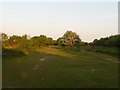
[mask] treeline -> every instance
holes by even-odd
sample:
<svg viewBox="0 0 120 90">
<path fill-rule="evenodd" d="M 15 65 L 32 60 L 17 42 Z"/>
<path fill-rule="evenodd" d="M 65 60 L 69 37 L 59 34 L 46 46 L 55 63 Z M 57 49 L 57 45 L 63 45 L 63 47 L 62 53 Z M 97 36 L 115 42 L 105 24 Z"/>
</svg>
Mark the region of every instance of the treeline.
<svg viewBox="0 0 120 90">
<path fill-rule="evenodd" d="M 120 35 L 112 35 L 112 36 L 104 38 L 98 39 L 100 40 L 96 39 L 92 42 L 93 47 L 94 46 L 99 46 L 112 47 L 120 47 Z"/>
<path fill-rule="evenodd" d="M 23 47 L 27 48 L 34 47 L 46 46 L 51 45 L 56 45 L 56 41 L 49 37 L 44 36 L 46 35 L 35 36 L 30 38 L 29 39 L 27 35 L 19 36 L 15 35 L 8 37 L 7 34 L 3 33 L 2 34 L 2 47 L 10 47 L 8 48 L 12 47 L 10 48 L 15 47 Z"/>
<path fill-rule="evenodd" d="M 2 47 L 5 48 L 9 48 L 20 47 L 27 48 L 38 47 L 45 46 L 49 46 L 53 45 L 54 46 L 58 45 L 66 48 L 79 48 L 81 40 L 80 41 L 79 34 L 78 36 L 75 32 L 69 31 L 67 31 L 62 37 L 57 39 L 58 40 L 53 40 L 52 38 L 48 37 L 44 36 L 46 35 L 35 36 L 30 38 L 29 36 L 29 39 L 27 35 L 19 36 L 15 35 L 8 37 L 8 35 L 4 33 L 1 34 L 2 38 Z"/>
<path fill-rule="evenodd" d="M 70 31 L 67 31 L 63 36 L 58 38 L 57 40 L 53 40 L 53 39 L 44 35 L 36 36 L 32 37 L 28 37 L 27 35 L 20 36 L 14 35 L 9 37 L 7 34 L 3 33 L 1 34 L 2 40 L 2 47 L 5 48 L 12 48 L 17 47 L 30 48 L 34 47 L 49 46 L 60 46 L 66 48 L 70 48 L 79 49 L 81 45 L 82 46 L 98 46 L 113 47 L 120 47 L 120 35 L 114 35 L 113 37 L 113 35 L 109 37 L 98 39 L 100 40 L 96 39 L 92 42 L 90 43 L 81 41 L 81 40 L 78 34 L 74 32 Z"/>
</svg>

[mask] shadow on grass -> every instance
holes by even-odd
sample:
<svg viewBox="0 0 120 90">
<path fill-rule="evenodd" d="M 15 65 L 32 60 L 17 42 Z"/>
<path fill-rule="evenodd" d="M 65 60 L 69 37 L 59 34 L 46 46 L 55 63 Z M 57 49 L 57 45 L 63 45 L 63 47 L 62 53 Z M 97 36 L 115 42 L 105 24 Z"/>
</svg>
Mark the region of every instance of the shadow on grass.
<svg viewBox="0 0 120 90">
<path fill-rule="evenodd" d="M 2 56 L 3 60 L 5 58 L 15 58 L 26 55 L 23 53 L 23 52 L 16 49 L 8 49 L 2 48 Z"/>
<path fill-rule="evenodd" d="M 82 49 L 84 49 L 86 51 L 90 51 L 98 53 L 106 54 L 112 56 L 120 58 L 120 48 L 114 47 L 109 47 L 97 46 L 91 47 L 93 46 L 83 46 Z"/>
</svg>

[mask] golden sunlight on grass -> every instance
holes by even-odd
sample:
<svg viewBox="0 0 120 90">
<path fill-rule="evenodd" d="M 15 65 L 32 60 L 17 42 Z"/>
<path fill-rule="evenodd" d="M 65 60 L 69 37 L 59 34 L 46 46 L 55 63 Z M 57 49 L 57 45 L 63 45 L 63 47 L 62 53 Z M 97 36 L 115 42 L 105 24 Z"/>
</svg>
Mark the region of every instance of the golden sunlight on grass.
<svg viewBox="0 0 120 90">
<path fill-rule="evenodd" d="M 36 51 L 39 52 L 43 52 L 48 54 L 61 55 L 59 56 L 70 57 L 75 57 L 76 55 L 71 54 L 61 51 L 61 50 L 49 47 L 39 47 L 41 48 L 37 48 Z"/>
</svg>

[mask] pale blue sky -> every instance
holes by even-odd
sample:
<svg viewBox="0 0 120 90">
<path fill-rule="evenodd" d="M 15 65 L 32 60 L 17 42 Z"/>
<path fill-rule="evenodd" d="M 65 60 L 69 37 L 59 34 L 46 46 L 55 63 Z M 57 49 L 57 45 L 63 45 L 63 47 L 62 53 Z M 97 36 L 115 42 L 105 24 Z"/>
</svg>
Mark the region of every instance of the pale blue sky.
<svg viewBox="0 0 120 90">
<path fill-rule="evenodd" d="M 116 2 L 73 2 L 61 2 L 57 3 L 53 2 L 44 2 L 46 3 L 38 2 L 31 2 L 33 3 L 28 2 L 24 2 L 18 3 L 13 2 L 9 3 L 6 3 L 2 4 L 2 16 L 3 14 L 2 20 L 2 24 L 3 32 L 7 33 L 9 35 L 17 34 L 18 35 L 28 34 L 32 36 L 37 35 L 43 34 L 47 36 L 51 37 L 54 39 L 56 39 L 64 34 L 67 30 L 71 30 L 74 31 L 79 34 L 79 35 L 83 42 L 84 41 L 88 41 L 88 42 L 92 41 L 96 38 L 100 39 L 99 38 L 117 34 L 118 32 L 118 3 Z"/>
</svg>

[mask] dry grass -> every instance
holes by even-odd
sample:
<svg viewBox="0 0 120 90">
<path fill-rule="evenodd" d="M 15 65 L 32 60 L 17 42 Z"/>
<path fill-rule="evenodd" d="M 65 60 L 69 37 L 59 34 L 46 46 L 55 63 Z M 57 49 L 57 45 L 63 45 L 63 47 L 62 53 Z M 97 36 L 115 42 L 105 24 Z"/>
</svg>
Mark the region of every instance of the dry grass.
<svg viewBox="0 0 120 90">
<path fill-rule="evenodd" d="M 41 48 L 37 48 L 36 51 L 39 52 L 43 52 L 48 54 L 52 54 L 62 56 L 72 58 L 70 57 L 75 57 L 76 55 L 71 54 L 61 51 L 61 50 L 49 47 L 39 47 Z"/>
</svg>

